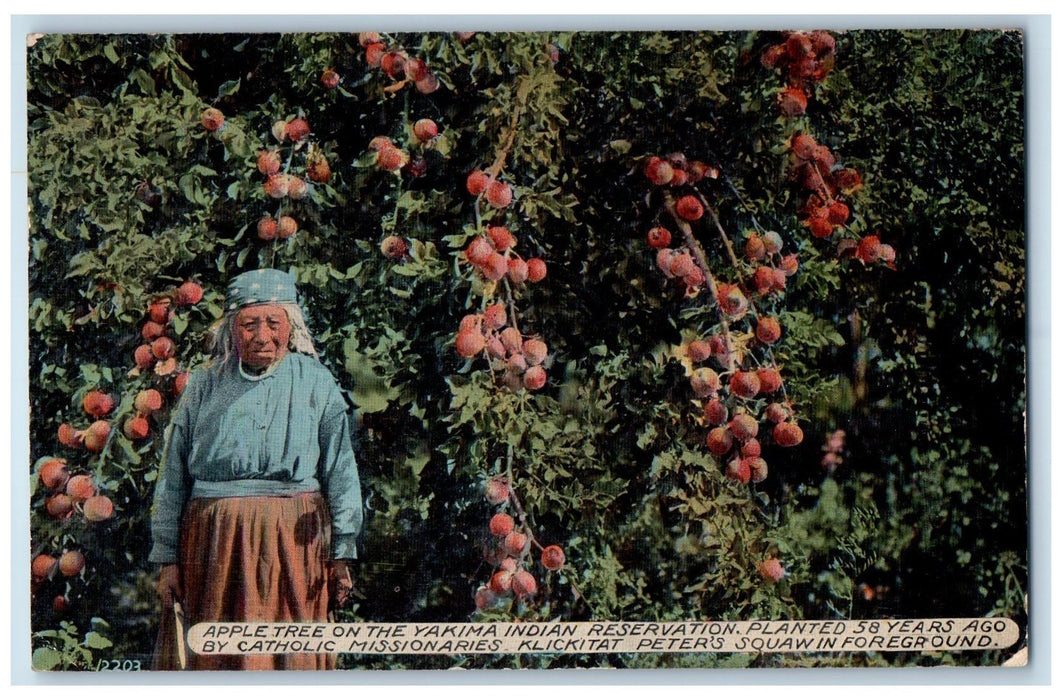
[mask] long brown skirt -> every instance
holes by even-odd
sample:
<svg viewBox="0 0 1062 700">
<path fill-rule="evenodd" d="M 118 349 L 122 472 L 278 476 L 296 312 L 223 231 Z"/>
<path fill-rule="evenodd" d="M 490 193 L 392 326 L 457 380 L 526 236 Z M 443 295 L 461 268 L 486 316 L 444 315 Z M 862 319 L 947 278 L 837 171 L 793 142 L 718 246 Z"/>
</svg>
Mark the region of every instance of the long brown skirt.
<svg viewBox="0 0 1062 700">
<path fill-rule="evenodd" d="M 180 558 L 186 628 L 200 622 L 327 622 L 329 596 L 328 585 L 331 526 L 327 503 L 319 492 L 288 497 L 241 497 L 198 499 L 190 501 L 183 516 Z M 310 670 L 335 669 L 335 654 L 198 655 L 188 650 L 186 670 Z M 152 666 L 157 670 L 179 670 L 175 615 L 172 610 L 163 612 Z"/>
</svg>

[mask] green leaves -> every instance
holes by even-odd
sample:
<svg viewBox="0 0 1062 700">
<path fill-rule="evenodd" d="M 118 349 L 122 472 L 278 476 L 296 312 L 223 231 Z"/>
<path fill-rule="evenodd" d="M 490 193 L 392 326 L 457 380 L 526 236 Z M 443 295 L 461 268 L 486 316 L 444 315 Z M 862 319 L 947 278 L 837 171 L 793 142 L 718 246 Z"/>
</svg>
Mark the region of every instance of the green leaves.
<svg viewBox="0 0 1062 700">
<path fill-rule="evenodd" d="M 90 649 L 105 649 L 113 646 L 112 642 L 96 632 L 89 631 L 85 636 L 84 645 Z"/>
<path fill-rule="evenodd" d="M 58 651 L 49 647 L 39 647 L 33 651 L 32 658 L 32 665 L 35 670 L 53 670 L 57 668 L 62 664 L 63 658 L 62 654 Z"/>
<path fill-rule="evenodd" d="M 42 630 L 34 633 L 35 643 L 41 643 L 32 651 L 32 665 L 35 670 L 95 670 L 93 650 L 100 650 L 113 647 L 113 643 L 94 629 L 90 629 L 81 640 L 77 639 L 78 628 L 66 621 L 60 623 L 59 629 Z M 101 618 L 92 618 L 90 624 L 95 628 L 106 630 L 108 626 Z"/>
<path fill-rule="evenodd" d="M 345 367 L 353 382 L 351 393 L 358 408 L 363 413 L 372 413 L 386 410 L 390 402 L 402 395 L 403 389 L 401 384 L 391 384 L 399 370 L 393 360 L 398 351 L 398 345 L 405 339 L 399 334 L 393 332 L 380 337 L 375 347 L 360 351 L 357 338 L 351 336 L 344 343 Z"/>
</svg>

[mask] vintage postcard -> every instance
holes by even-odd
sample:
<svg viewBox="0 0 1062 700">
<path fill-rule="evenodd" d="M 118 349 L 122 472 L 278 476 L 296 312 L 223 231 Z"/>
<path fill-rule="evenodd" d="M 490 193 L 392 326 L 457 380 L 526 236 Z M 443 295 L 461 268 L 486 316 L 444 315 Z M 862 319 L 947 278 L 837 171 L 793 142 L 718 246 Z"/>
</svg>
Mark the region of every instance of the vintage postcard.
<svg viewBox="0 0 1062 700">
<path fill-rule="evenodd" d="M 383 26 L 331 33 L 34 34 L 27 37 L 30 491 L 29 592 L 33 671 L 448 669 L 890 667 L 1021 665 L 1028 652 L 1029 526 L 1026 436 L 1026 40 L 1019 29 L 658 31 L 389 31 Z"/>
</svg>

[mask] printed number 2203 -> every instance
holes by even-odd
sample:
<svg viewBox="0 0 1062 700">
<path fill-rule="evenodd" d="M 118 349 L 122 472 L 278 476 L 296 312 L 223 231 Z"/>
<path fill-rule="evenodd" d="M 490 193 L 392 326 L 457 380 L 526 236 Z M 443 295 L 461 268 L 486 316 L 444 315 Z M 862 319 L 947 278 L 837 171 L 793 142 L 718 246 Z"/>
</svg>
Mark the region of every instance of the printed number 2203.
<svg viewBox="0 0 1062 700">
<path fill-rule="evenodd" d="M 141 661 L 136 659 L 117 659 L 113 660 L 101 659 L 97 666 L 97 671 L 138 671 L 142 670 Z"/>
</svg>

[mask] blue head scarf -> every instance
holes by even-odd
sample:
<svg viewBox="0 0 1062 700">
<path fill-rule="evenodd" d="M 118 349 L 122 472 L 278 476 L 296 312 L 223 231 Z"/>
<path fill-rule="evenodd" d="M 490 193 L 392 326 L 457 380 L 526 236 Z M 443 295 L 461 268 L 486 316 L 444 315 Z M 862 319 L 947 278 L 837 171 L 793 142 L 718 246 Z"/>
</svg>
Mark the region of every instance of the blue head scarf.
<svg viewBox="0 0 1062 700">
<path fill-rule="evenodd" d="M 255 304 L 288 303 L 297 303 L 297 294 L 294 274 L 274 269 L 259 269 L 240 274 L 229 283 L 226 295 L 226 312 Z"/>
</svg>

